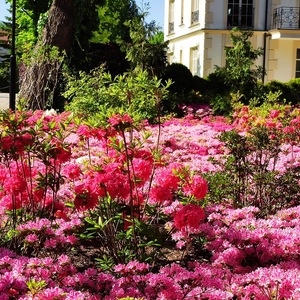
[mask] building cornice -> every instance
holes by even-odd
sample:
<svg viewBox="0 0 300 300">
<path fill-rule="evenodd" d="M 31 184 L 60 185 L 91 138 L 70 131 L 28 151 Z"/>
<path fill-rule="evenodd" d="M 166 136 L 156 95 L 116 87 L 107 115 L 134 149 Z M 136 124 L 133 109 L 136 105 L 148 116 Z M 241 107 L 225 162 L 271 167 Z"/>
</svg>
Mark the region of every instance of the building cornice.
<svg viewBox="0 0 300 300">
<path fill-rule="evenodd" d="M 269 30 L 268 32 L 270 35 L 272 39 L 285 39 L 300 40 L 300 30 L 290 29 L 271 29 L 273 30 Z"/>
</svg>

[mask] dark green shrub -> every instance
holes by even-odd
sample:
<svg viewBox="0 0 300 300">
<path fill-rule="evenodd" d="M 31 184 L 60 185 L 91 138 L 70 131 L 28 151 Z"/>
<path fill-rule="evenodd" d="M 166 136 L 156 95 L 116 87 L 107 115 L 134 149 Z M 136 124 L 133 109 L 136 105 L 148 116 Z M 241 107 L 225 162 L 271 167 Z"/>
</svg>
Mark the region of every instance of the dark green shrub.
<svg viewBox="0 0 300 300">
<path fill-rule="evenodd" d="M 288 88 L 289 88 L 291 95 L 292 93 L 291 98 L 287 99 L 288 102 L 291 102 L 291 104 L 299 104 L 300 102 L 300 78 L 296 78 L 291 80 L 286 83 Z"/>
<path fill-rule="evenodd" d="M 163 77 L 163 80 L 168 80 L 169 78 L 172 82 L 171 86 L 169 87 L 169 91 L 174 94 L 179 94 L 188 95 L 192 90 L 193 80 L 193 76 L 189 69 L 184 65 L 179 63 L 172 63 L 166 67 L 165 73 Z"/>
<path fill-rule="evenodd" d="M 226 81 L 226 74 L 223 72 L 215 72 L 208 75 L 207 80 L 206 92 L 202 96 L 202 101 L 210 104 L 214 112 L 214 113 L 222 115 L 230 115 L 231 111 L 232 111 L 230 91 L 231 91 L 231 87 Z"/>
<path fill-rule="evenodd" d="M 282 103 L 285 101 L 289 102 L 289 98 L 290 100 L 292 98 L 292 94 L 291 91 L 287 85 L 287 84 L 280 81 L 274 80 L 273 80 L 269 82 L 264 86 L 264 90 L 265 94 L 272 92 L 270 93 L 280 92 L 280 94 L 278 98 L 278 102 L 281 103 Z"/>
<path fill-rule="evenodd" d="M 226 76 L 225 72 L 216 72 L 209 74 L 207 77 L 208 85 L 208 89 L 210 93 L 217 94 L 229 94 L 231 87 L 226 81 Z"/>
<path fill-rule="evenodd" d="M 299 104 L 300 102 L 300 78 L 296 78 L 291 80 L 287 82 L 282 82 L 277 80 L 273 80 L 264 85 L 263 89 L 264 93 L 264 94 L 273 93 L 279 93 L 278 99 L 278 103 L 282 103 Z"/>
<path fill-rule="evenodd" d="M 210 82 L 206 79 L 200 77 L 196 75 L 194 75 L 192 79 L 192 88 L 196 93 L 200 93 L 202 95 L 208 93 L 210 89 Z"/>
</svg>

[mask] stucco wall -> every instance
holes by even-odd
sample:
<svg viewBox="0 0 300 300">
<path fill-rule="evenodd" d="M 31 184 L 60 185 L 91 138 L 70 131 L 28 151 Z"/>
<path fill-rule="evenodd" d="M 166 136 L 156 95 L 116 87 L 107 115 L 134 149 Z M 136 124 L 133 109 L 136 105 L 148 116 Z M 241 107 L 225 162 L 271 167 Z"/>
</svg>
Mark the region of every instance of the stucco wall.
<svg viewBox="0 0 300 300">
<path fill-rule="evenodd" d="M 300 41 L 289 39 L 278 39 L 274 40 L 270 40 L 270 47 L 268 63 L 267 76 L 268 81 L 273 80 L 278 80 L 284 82 L 288 81 L 295 76 L 296 51 L 297 48 L 300 48 Z"/>
</svg>

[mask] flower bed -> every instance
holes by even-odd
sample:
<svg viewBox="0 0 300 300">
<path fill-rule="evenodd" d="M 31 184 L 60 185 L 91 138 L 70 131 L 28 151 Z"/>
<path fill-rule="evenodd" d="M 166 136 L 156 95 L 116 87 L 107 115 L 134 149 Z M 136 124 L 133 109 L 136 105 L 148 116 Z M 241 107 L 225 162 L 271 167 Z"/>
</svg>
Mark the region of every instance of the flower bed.
<svg viewBox="0 0 300 300">
<path fill-rule="evenodd" d="M 262 208 L 249 205 L 238 208 L 239 203 L 225 197 L 221 203 L 214 203 L 212 186 L 206 177 L 206 173 L 222 172 L 222 164 L 215 164 L 209 159 L 213 157 L 221 162 L 232 153 L 218 135 L 236 128 L 242 136 L 251 135 L 249 124 L 244 125 L 250 112 L 244 108 L 237 116 L 241 120 L 230 125 L 225 118 L 215 117 L 173 119 L 163 123 L 161 127 L 148 125 L 138 129 L 129 115 L 116 115 L 108 119 L 106 125 L 97 128 L 68 114 L 50 115 L 43 112 L 29 113 L 3 113 L 1 117 L 0 208 L 1 231 L 0 268 L 0 299 L 228 299 L 296 299 L 300 298 L 299 229 L 300 206 L 295 202 L 289 202 L 272 214 L 261 215 Z M 272 163 L 277 177 L 287 172 L 287 167 L 299 165 L 298 140 L 290 137 L 298 130 L 297 116 L 295 121 L 278 127 L 271 133 L 281 137 L 276 158 Z M 273 112 L 265 118 L 268 129 L 279 123 L 280 114 Z M 247 157 L 253 161 L 254 154 L 253 150 Z M 270 171 L 270 161 L 264 171 Z"/>
</svg>

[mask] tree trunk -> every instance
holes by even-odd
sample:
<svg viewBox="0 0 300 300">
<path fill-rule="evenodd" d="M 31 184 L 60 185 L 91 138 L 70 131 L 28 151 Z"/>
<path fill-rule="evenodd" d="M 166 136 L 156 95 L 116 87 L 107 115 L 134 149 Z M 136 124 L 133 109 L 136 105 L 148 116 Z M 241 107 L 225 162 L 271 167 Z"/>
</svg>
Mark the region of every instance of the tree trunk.
<svg viewBox="0 0 300 300">
<path fill-rule="evenodd" d="M 31 59 L 29 65 L 25 67 L 23 74 L 20 74 L 20 83 L 19 100 L 24 103 L 25 107 L 33 110 L 40 109 L 42 110 L 53 107 L 53 102 L 54 92 L 57 85 L 59 75 L 63 59 L 63 53 L 68 51 L 71 47 L 73 39 L 73 31 L 75 19 L 74 14 L 74 0 L 53 0 L 48 16 L 48 20 L 44 29 L 40 40 L 35 47 L 34 55 Z"/>
</svg>

